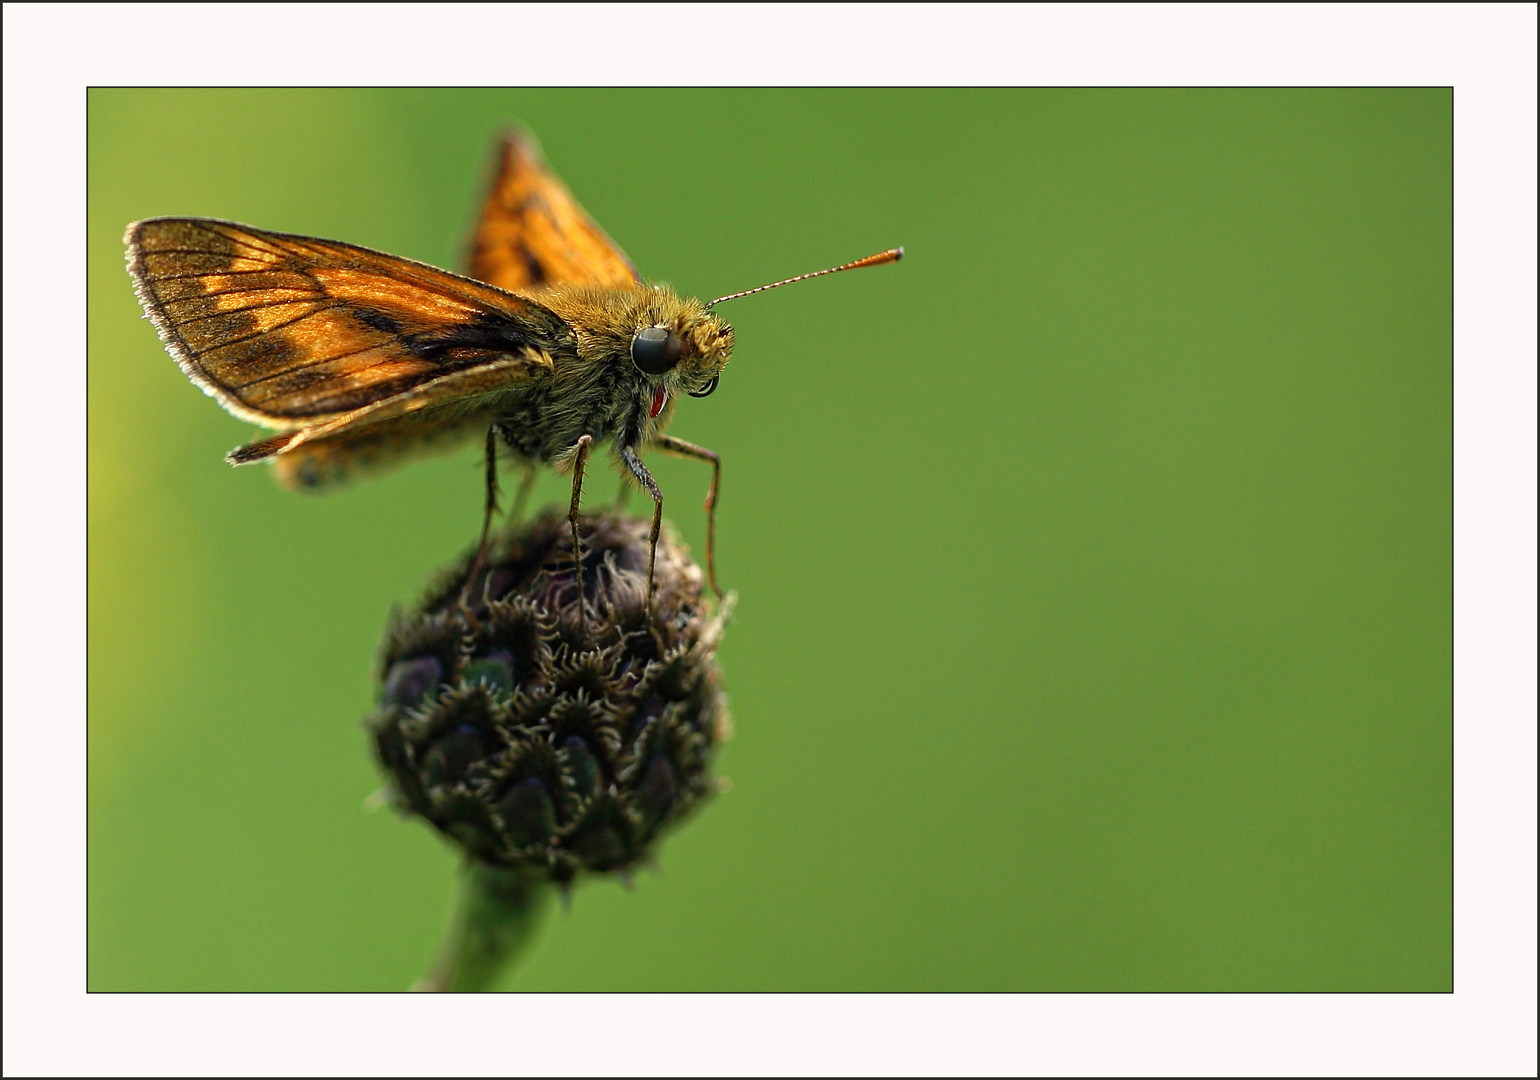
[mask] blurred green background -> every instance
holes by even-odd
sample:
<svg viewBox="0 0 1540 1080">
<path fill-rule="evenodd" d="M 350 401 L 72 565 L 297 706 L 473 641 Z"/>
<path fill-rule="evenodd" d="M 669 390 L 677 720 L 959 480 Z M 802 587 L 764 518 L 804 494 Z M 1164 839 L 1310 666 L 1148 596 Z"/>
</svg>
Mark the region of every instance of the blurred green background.
<svg viewBox="0 0 1540 1080">
<path fill-rule="evenodd" d="M 631 893 L 607 879 L 580 886 L 507 986 L 554 990 L 1447 990 L 1451 988 L 1451 94 L 1447 91 L 118 91 L 89 95 L 90 987 L 100 990 L 400 989 L 426 971 L 451 906 L 456 860 L 426 827 L 362 809 L 378 782 L 361 729 L 386 614 L 475 538 L 482 494 L 477 451 L 423 463 L 333 496 L 301 497 L 220 458 L 254 433 L 188 384 L 141 317 L 123 267 L 123 226 L 146 215 L 202 215 L 333 238 L 457 268 L 497 130 L 523 119 L 578 197 L 645 274 L 706 298 L 904 244 L 906 261 L 734 302 L 739 347 L 715 397 L 681 405 L 672 432 L 724 454 L 719 569 L 741 602 L 721 655 L 738 731 L 718 762 L 735 786 L 674 835 Z M 706 468 L 653 455 L 669 516 L 700 553 Z"/>
</svg>

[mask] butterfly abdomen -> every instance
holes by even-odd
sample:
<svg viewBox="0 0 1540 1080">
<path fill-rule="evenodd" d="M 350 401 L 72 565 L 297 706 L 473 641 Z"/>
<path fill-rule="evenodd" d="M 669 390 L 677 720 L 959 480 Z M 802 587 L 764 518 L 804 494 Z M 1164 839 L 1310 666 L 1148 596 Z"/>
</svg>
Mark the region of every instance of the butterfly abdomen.
<svg viewBox="0 0 1540 1080">
<path fill-rule="evenodd" d="M 305 443 L 271 457 L 277 479 L 292 490 L 321 491 L 385 472 L 413 460 L 449 453 L 484 437 L 493 420 L 490 409 L 468 409 L 457 403 L 452 403 Z"/>
</svg>

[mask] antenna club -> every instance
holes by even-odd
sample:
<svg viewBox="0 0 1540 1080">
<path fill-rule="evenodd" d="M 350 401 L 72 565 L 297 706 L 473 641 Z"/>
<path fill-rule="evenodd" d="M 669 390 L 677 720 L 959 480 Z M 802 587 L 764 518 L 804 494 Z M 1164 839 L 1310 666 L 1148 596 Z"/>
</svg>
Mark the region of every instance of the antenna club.
<svg viewBox="0 0 1540 1080">
<path fill-rule="evenodd" d="M 807 279 L 848 270 L 880 265 L 898 261 L 903 257 L 904 251 L 903 247 L 896 247 L 846 264 L 815 272 L 799 275 L 755 288 L 717 298 L 704 305 L 709 308 L 721 303 Z"/>
</svg>

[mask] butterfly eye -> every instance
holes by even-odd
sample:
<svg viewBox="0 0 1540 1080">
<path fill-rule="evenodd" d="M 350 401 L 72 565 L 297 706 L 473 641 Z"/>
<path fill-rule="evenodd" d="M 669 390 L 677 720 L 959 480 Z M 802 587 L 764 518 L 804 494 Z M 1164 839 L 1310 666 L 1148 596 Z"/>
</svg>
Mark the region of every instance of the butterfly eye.
<svg viewBox="0 0 1540 1080">
<path fill-rule="evenodd" d="M 644 373 L 651 375 L 662 375 L 673 369 L 684 356 L 685 348 L 683 341 L 671 331 L 663 327 L 653 326 L 638 331 L 631 344 L 631 356 L 636 367 Z"/>
<path fill-rule="evenodd" d="M 688 392 L 691 397 L 702 398 L 709 396 L 716 390 L 720 376 L 713 376 L 707 384 L 701 390 Z"/>
</svg>

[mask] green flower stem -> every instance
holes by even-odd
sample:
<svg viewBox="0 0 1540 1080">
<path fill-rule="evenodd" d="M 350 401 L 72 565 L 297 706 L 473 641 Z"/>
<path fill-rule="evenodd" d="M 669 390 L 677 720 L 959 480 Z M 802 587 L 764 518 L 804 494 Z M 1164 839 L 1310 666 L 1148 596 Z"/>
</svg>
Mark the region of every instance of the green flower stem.
<svg viewBox="0 0 1540 1080">
<path fill-rule="evenodd" d="M 512 961 L 530 945 L 549 902 L 552 886 L 541 875 L 526 868 L 506 868 L 473 861 L 464 874 L 457 906 L 439 956 L 431 972 L 412 988 L 419 991 L 473 992 L 487 990 Z"/>
</svg>

